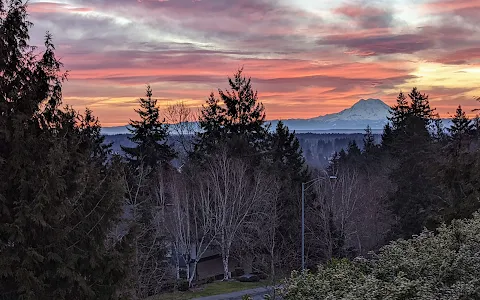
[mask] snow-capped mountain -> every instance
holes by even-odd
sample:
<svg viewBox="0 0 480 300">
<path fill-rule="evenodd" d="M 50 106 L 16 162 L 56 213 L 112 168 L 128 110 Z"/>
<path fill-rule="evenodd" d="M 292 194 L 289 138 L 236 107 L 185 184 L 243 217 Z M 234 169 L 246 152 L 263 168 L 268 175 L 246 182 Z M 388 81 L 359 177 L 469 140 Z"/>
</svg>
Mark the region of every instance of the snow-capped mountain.
<svg viewBox="0 0 480 300">
<path fill-rule="evenodd" d="M 382 101 L 378 99 L 368 99 L 366 100 L 362 99 L 357 102 L 351 107 L 343 110 L 337 113 L 329 114 L 322 116 L 316 117 L 311 120 L 326 122 L 327 121 L 344 121 L 351 120 L 349 121 L 360 120 L 386 120 L 389 113 L 389 106 Z"/>
<path fill-rule="evenodd" d="M 283 120 L 284 124 L 288 126 L 290 130 L 300 132 L 310 131 L 311 132 L 319 131 L 328 132 L 348 132 L 352 133 L 357 132 L 363 133 L 368 124 L 374 131 L 382 130 L 387 121 L 387 117 L 389 114 L 389 106 L 379 99 L 361 99 L 352 106 L 337 113 L 328 114 L 309 119 L 291 119 Z M 127 126 L 120 126 L 116 127 L 108 127 L 102 128 L 102 133 L 107 135 L 124 134 L 128 133 Z M 273 131 L 278 121 L 278 120 L 271 120 Z"/>
<path fill-rule="evenodd" d="M 301 131 L 345 131 L 362 132 L 368 126 L 375 130 L 381 130 L 387 122 L 387 118 L 389 114 L 389 106 L 379 99 L 361 99 L 352 106 L 337 113 L 328 114 L 310 119 L 290 119 L 282 121 L 292 130 Z M 275 125 L 278 121 L 273 121 L 271 125 Z"/>
</svg>

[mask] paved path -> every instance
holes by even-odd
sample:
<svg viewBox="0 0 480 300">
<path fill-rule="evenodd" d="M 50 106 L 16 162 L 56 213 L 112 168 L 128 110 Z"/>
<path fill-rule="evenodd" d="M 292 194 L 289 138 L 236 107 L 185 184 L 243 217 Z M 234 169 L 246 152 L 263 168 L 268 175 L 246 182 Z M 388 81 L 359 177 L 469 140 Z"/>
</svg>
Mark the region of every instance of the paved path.
<svg viewBox="0 0 480 300">
<path fill-rule="evenodd" d="M 263 296 L 266 294 L 270 293 L 272 291 L 272 287 L 261 287 L 253 289 L 239 291 L 226 294 L 217 295 L 205 297 L 195 298 L 191 300 L 241 300 L 244 295 L 251 295 L 253 300 L 263 300 Z"/>
</svg>

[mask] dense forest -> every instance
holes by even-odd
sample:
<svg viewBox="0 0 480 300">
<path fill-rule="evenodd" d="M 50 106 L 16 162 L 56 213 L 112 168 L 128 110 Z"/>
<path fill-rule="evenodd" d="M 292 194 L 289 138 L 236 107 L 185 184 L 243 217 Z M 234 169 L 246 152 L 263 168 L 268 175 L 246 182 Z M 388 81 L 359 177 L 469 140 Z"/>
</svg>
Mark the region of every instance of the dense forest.
<svg viewBox="0 0 480 300">
<path fill-rule="evenodd" d="M 360 133 L 298 133 L 294 132 L 295 136 L 298 140 L 304 157 L 306 162 L 310 167 L 317 168 L 323 168 L 329 165 L 333 154 L 347 149 L 350 142 L 355 141 L 362 150 L 364 135 Z M 167 140 L 167 144 L 171 145 L 174 150 L 180 155 L 186 155 L 186 149 L 192 145 L 188 145 L 194 142 L 194 133 L 191 134 L 177 135 L 170 134 Z M 105 135 L 105 143 L 110 144 L 114 153 L 122 153 L 121 146 L 132 146 L 133 142 L 129 138 L 130 134 L 116 134 L 114 135 Z M 381 134 L 373 134 L 376 143 L 381 142 Z M 171 163 L 178 166 L 179 160 L 175 158 Z M 173 124 L 170 129 L 177 126 L 177 124 Z"/>
<path fill-rule="evenodd" d="M 285 299 L 383 299 L 386 294 L 392 299 L 437 299 L 439 294 L 451 299 L 476 299 L 480 297 L 478 278 L 478 251 L 480 243 L 477 211 L 480 207 L 479 144 L 479 119 L 470 120 L 459 105 L 451 127 L 444 129 L 427 96 L 414 87 L 408 94 L 400 93 L 381 137 L 376 139 L 368 127 L 360 143 L 352 140 L 333 155 L 325 168 L 310 167 L 304 157 L 299 139 L 281 122 L 271 129 L 266 121 L 266 113 L 251 80 L 241 69 L 228 79 L 228 88 L 209 95 L 198 119 L 201 130 L 192 133 L 188 125 L 190 110 L 180 102 L 162 113 L 149 85 L 139 101 L 135 119 L 130 121 L 129 143 L 114 151 L 101 132 L 100 122 L 89 109 L 79 112 L 62 103 L 62 87 L 68 77 L 55 53 L 52 37 L 47 32 L 43 49 L 29 46 L 29 24 L 24 2 L 0 0 L 0 299 L 141 299 L 173 289 L 188 289 L 198 284 L 197 266 L 205 253 L 214 250 L 221 259 L 223 281 L 232 279 L 231 262 L 235 260 L 275 282 L 292 274 L 281 291 Z M 307 183 L 305 193 L 305 247 L 306 269 L 314 270 L 321 266 L 316 274 L 295 272 L 301 269 L 301 200 L 303 183 Z M 176 147 L 172 147 L 169 134 L 176 131 Z M 306 157 L 317 155 L 305 148 Z M 333 147 L 329 142 L 315 147 Z M 438 270 L 441 277 L 431 278 Z"/>
</svg>

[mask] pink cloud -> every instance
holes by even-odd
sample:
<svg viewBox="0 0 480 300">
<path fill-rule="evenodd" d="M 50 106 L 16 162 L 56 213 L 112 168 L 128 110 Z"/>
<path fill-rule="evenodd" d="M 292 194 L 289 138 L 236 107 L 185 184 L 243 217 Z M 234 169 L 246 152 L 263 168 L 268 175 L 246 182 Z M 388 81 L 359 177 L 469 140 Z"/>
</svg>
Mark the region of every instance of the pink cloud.
<svg viewBox="0 0 480 300">
<path fill-rule="evenodd" d="M 458 50 L 447 54 L 442 56 L 435 61 L 445 64 L 467 64 L 473 62 L 480 62 L 480 47 L 476 47 L 478 48 L 471 48 Z"/>
<path fill-rule="evenodd" d="M 104 124 L 125 124 L 134 114 L 135 98 L 143 96 L 146 83 L 152 84 L 155 97 L 160 98 L 162 103 L 186 100 L 195 107 L 201 104 L 212 90 L 227 87 L 227 77 L 243 66 L 266 106 L 268 118 L 312 117 L 341 110 L 361 98 L 375 97 L 392 104 L 397 94 L 386 93 L 413 79 L 419 61 L 433 61 L 446 64 L 478 64 L 479 29 L 462 19 L 471 15 L 466 11 L 475 11 L 478 1 L 435 1 L 422 7 L 446 20 L 432 21 L 414 28 L 400 26 L 394 16 L 393 8 L 380 6 L 345 5 L 331 9 L 336 21 L 329 23 L 315 12 L 269 0 L 206 0 L 202 1 L 182 0 L 134 0 L 77 0 L 78 7 L 48 2 L 32 3 L 29 9 L 34 19 L 36 35 L 42 37 L 45 30 L 53 31 L 59 55 L 70 73 L 70 80 L 64 85 L 67 103 L 79 106 L 92 106 Z M 436 90 L 428 91 L 445 112 L 449 98 L 453 107 L 463 96 L 462 91 L 445 87 L 442 91 Z M 103 18 L 74 13 L 92 10 L 104 12 L 131 20 L 133 24 L 121 25 L 117 18 Z"/>
<path fill-rule="evenodd" d="M 28 6 L 28 12 L 33 13 L 55 13 L 64 12 L 62 13 L 69 12 L 84 12 L 93 11 L 93 8 L 89 7 L 72 7 L 66 4 L 51 2 L 33 2 L 35 3 L 30 3 Z"/>
<path fill-rule="evenodd" d="M 454 12 L 459 10 L 470 9 L 475 9 L 480 8 L 480 2 L 475 0 L 438 0 L 427 3 L 424 5 L 425 9 L 434 13 L 443 13 Z"/>
<path fill-rule="evenodd" d="M 345 16 L 349 18 L 356 23 L 358 27 L 363 28 L 385 28 L 389 27 L 393 19 L 392 12 L 382 8 L 369 6 L 351 5 L 345 5 L 335 9 L 334 12 L 337 14 Z"/>
</svg>

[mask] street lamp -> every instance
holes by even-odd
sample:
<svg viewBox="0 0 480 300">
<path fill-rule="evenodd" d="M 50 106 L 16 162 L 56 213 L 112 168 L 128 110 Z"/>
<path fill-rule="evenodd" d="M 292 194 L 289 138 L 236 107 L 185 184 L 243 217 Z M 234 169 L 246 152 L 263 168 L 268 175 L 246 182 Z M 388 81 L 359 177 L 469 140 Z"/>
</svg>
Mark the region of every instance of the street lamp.
<svg viewBox="0 0 480 300">
<path fill-rule="evenodd" d="M 301 250 L 302 270 L 302 271 L 305 270 L 305 223 L 304 219 L 305 211 L 305 190 L 309 188 L 314 183 L 318 181 L 326 179 L 326 177 L 320 177 L 315 179 L 314 179 L 304 183 L 302 181 L 302 205 L 301 226 L 301 235 L 302 239 Z M 338 177 L 334 176 L 329 176 L 329 179 L 335 179 Z M 307 185 L 305 184 L 310 184 L 309 186 L 305 187 Z"/>
</svg>

